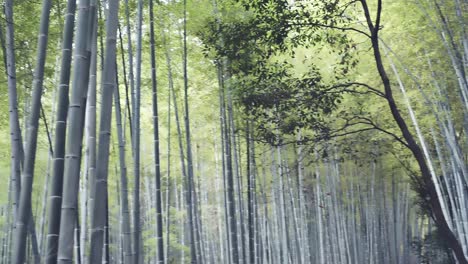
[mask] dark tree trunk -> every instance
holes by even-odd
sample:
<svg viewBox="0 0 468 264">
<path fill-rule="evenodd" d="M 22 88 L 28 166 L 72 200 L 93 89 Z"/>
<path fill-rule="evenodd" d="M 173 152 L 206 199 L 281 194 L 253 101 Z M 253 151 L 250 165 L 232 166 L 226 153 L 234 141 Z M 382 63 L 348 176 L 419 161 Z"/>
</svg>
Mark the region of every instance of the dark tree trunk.
<svg viewBox="0 0 468 264">
<path fill-rule="evenodd" d="M 134 194 L 133 199 L 134 203 L 133 212 L 134 234 L 133 240 L 134 248 L 134 264 L 140 264 L 144 260 L 143 255 L 141 241 L 142 243 L 141 232 L 140 205 L 140 111 L 141 89 L 141 68 L 142 46 L 142 33 L 143 11 L 143 0 L 138 0 L 138 6 L 137 11 L 138 15 L 137 20 L 137 43 L 136 66 L 136 79 L 133 102 L 134 102 L 133 119 L 133 145 L 134 153 L 133 151 L 134 161 Z"/>
<path fill-rule="evenodd" d="M 188 101 L 188 83 L 187 60 L 187 31 L 186 27 L 187 15 L 187 2 L 188 1 L 184 0 L 183 5 L 183 12 L 184 16 L 183 23 L 183 64 L 184 86 L 184 97 L 185 113 L 184 117 L 185 123 L 185 129 L 187 153 L 187 177 L 186 181 L 187 191 L 186 197 L 190 231 L 191 251 L 192 263 L 200 263 L 200 248 L 198 236 L 198 232 L 196 229 L 196 211 L 194 207 L 194 203 L 193 198 L 194 197 L 193 162 L 191 144 L 191 140 L 190 123 Z"/>
<path fill-rule="evenodd" d="M 151 60 L 151 74 L 152 86 L 153 118 L 153 124 L 154 130 L 153 134 L 154 144 L 154 153 L 155 177 L 156 219 L 156 229 L 157 243 L 158 263 L 164 263 L 165 259 L 164 258 L 163 231 L 162 211 L 161 186 L 160 157 L 159 127 L 158 104 L 156 70 L 156 54 L 154 30 L 153 0 L 149 0 L 150 29 Z"/>
<path fill-rule="evenodd" d="M 399 128 L 409 148 L 417 162 L 421 173 L 422 181 L 419 186 L 429 197 L 429 203 L 434 221 L 439 229 L 440 234 L 444 237 L 448 245 L 453 251 L 456 256 L 459 263 L 464 264 L 468 264 L 466 257 L 463 252 L 463 248 L 453 232 L 450 228 L 442 210 L 442 206 L 437 193 L 435 185 L 431 178 L 432 177 L 423 153 L 420 147 L 411 133 L 395 102 L 390 81 L 384 67 L 380 51 L 379 42 L 380 19 L 382 8 L 382 0 L 378 1 L 376 24 L 372 21 L 366 0 L 361 0 L 369 29 L 371 33 L 371 39 L 373 51 L 377 69 L 384 86 L 385 97 L 387 101 L 393 117 Z"/>
</svg>

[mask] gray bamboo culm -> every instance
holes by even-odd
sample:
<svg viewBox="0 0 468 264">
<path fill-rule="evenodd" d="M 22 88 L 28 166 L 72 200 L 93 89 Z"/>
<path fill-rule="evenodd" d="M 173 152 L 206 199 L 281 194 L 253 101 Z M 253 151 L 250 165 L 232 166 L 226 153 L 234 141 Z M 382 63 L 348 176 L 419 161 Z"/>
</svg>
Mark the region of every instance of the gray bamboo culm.
<svg viewBox="0 0 468 264">
<path fill-rule="evenodd" d="M 38 129 L 39 123 L 41 103 L 41 99 L 43 88 L 43 81 L 47 47 L 49 26 L 49 20 L 51 5 L 51 0 L 44 0 L 42 7 L 40 26 L 38 37 L 38 44 L 36 64 L 35 68 L 32 88 L 33 92 L 31 100 L 31 104 L 30 113 L 27 125 L 26 138 L 26 145 L 24 155 L 24 165 L 21 182 L 21 192 L 20 192 L 15 234 L 14 238 L 12 263 L 19 264 L 23 264 L 26 256 L 26 238 L 29 225 L 32 220 L 31 205 L 32 191 L 37 144 Z"/>
<path fill-rule="evenodd" d="M 120 194 L 121 216 L 122 217 L 121 224 L 122 247 L 123 261 L 124 264 L 128 264 L 132 263 L 131 235 L 129 208 L 128 195 L 128 189 L 127 168 L 125 158 L 125 143 L 122 122 L 120 102 L 120 97 L 118 89 L 114 90 L 115 111 L 116 121 L 119 151 L 120 177 Z"/>
<path fill-rule="evenodd" d="M 66 128 L 66 124 L 68 105 L 68 97 L 70 78 L 70 70 L 72 55 L 73 31 L 75 19 L 76 0 L 69 0 L 67 3 L 67 9 L 65 19 L 65 29 L 63 33 L 62 56 L 58 89 L 58 95 L 55 131 L 53 168 L 49 198 L 48 228 L 46 242 L 46 252 L 44 260 L 46 264 L 54 264 L 57 262 L 58 242 L 58 237 L 60 229 L 60 222 L 62 198 L 64 163 Z"/>
<path fill-rule="evenodd" d="M 99 133 L 99 143 L 97 159 L 97 167 L 94 191 L 93 217 L 91 220 L 91 241 L 90 248 L 89 263 L 97 263 L 101 262 L 103 257 L 104 233 L 104 229 L 106 224 L 107 200 L 107 183 L 109 163 L 111 120 L 112 110 L 113 95 L 116 85 L 116 70 L 115 66 L 116 60 L 116 45 L 118 21 L 119 0 L 112 0 L 107 3 L 109 3 L 109 7 L 106 25 L 106 30 L 105 53 L 102 78 L 101 105 Z"/>
<path fill-rule="evenodd" d="M 67 120 L 67 131 L 64 172 L 62 201 L 58 250 L 57 263 L 69 263 L 73 261 L 74 241 L 75 228 L 78 217 L 78 195 L 80 171 L 82 142 L 83 136 L 86 105 L 86 99 L 89 77 L 91 40 L 92 36 L 93 23 L 95 15 L 95 1 L 92 1 L 94 6 L 90 5 L 90 0 L 83 0 L 78 3 L 78 12 L 76 36 L 74 44 L 73 70 L 72 85 Z"/>
</svg>

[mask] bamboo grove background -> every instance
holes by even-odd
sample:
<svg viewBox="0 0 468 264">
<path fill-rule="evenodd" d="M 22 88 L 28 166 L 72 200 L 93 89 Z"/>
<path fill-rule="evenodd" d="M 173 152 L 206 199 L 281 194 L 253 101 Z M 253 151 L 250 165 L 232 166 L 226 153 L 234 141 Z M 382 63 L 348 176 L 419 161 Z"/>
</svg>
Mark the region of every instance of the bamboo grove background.
<svg viewBox="0 0 468 264">
<path fill-rule="evenodd" d="M 239 1 L 67 0 L 19 1 L 3 0 L 0 22 L 1 57 L 0 94 L 0 230 L 0 263 L 392 263 L 468 263 L 468 174 L 466 163 L 468 120 L 468 40 L 466 32 L 467 0 L 367 1 Z"/>
</svg>

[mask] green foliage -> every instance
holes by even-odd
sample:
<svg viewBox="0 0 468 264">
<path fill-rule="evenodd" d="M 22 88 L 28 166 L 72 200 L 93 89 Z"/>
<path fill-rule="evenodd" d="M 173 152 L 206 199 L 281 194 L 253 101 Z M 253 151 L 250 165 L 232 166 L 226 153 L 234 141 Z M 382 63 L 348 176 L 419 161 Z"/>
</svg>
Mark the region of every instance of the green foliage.
<svg viewBox="0 0 468 264">
<path fill-rule="evenodd" d="M 323 121 L 324 116 L 329 115 L 340 101 L 340 94 L 327 93 L 328 89 L 323 83 L 320 75 L 317 69 L 312 69 L 302 77 L 293 77 L 291 71 L 291 65 L 277 63 L 264 68 L 260 68 L 253 74 L 238 80 L 234 78 L 232 86 L 235 87 L 235 94 L 241 104 L 246 110 L 248 115 L 254 120 L 256 120 L 257 132 L 261 138 L 272 144 L 279 144 L 278 140 L 285 135 L 294 135 L 299 128 L 305 128 L 323 132 L 326 128 Z"/>
<path fill-rule="evenodd" d="M 235 9 L 235 20 L 230 16 L 231 12 L 221 12 L 205 22 L 205 27 L 197 33 L 205 44 L 205 54 L 216 61 L 220 67 L 225 67 L 230 77 L 226 82 L 227 89 L 233 92 L 235 102 L 245 110 L 245 114 L 255 120 L 257 138 L 272 144 L 279 144 L 285 136 L 295 134 L 299 128 L 311 129 L 323 135 L 328 129 L 322 119 L 333 111 L 341 101 L 341 93 L 333 89 L 333 81 L 346 78 L 346 74 L 356 65 L 357 61 L 353 54 L 354 46 L 346 34 L 321 29 L 315 19 L 311 20 L 312 15 L 321 14 L 325 23 L 342 23 L 345 19 L 341 18 L 331 21 L 332 14 L 340 10 L 336 3 L 326 1 L 325 5 L 299 6 L 290 5 L 287 1 L 247 1 L 242 3 L 244 10 Z M 303 74 L 298 76 L 295 72 L 295 66 L 284 58 L 295 57 L 296 49 L 310 46 L 329 45 L 328 53 L 337 55 L 328 63 L 333 70 L 333 77 L 325 79 L 322 75 L 322 71 L 313 62 L 308 65 Z M 238 16 L 242 11 L 244 16 Z M 319 11 L 325 8 L 325 12 Z"/>
</svg>

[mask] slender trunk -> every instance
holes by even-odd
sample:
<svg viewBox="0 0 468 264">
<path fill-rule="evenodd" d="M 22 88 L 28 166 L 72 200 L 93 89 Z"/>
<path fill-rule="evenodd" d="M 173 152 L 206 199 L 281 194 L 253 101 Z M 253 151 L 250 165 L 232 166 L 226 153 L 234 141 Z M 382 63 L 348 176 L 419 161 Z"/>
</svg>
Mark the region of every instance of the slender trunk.
<svg viewBox="0 0 468 264">
<path fill-rule="evenodd" d="M 12 196 L 13 206 L 13 223 L 16 223 L 20 196 L 21 184 L 21 167 L 24 163 L 24 154 L 22 142 L 21 131 L 19 124 L 18 106 L 16 84 L 16 65 L 14 47 L 13 7 L 13 3 L 10 1 L 6 1 L 4 10 L 7 24 L 6 46 L 2 35 L 1 39 L 5 65 L 7 75 L 8 83 L 9 111 L 10 136 L 11 140 L 11 174 L 10 179 L 13 192 Z M 34 257 L 36 262 L 40 261 L 39 250 L 37 245 L 37 241 L 32 213 L 30 208 L 30 218 L 28 230 L 30 231 Z M 13 229 L 15 229 L 17 225 L 13 225 Z M 40 106 L 38 110 L 43 110 Z M 47 123 L 46 125 L 47 130 L 48 132 Z"/>
<path fill-rule="evenodd" d="M 21 190 L 19 198 L 18 213 L 16 221 L 16 230 L 13 255 L 13 263 L 21 264 L 25 261 L 26 239 L 28 225 L 32 221 L 31 204 L 33 181 L 36 153 L 37 145 L 38 127 L 43 86 L 44 70 L 48 37 L 50 9 L 51 9 L 51 0 L 44 0 L 42 8 L 40 27 L 38 39 L 37 62 L 34 75 L 31 111 L 28 122 L 26 134 L 26 145 L 24 167 L 22 178 Z"/>
<path fill-rule="evenodd" d="M 89 80 L 87 96 L 86 124 L 87 139 L 86 137 L 87 150 L 87 154 L 85 162 L 86 166 L 84 167 L 85 171 L 83 179 L 80 181 L 83 191 L 80 196 L 82 206 L 81 211 L 82 224 L 81 245 L 81 262 L 86 263 L 86 253 L 88 238 L 89 221 L 87 220 L 93 218 L 94 194 L 96 171 L 96 109 L 97 101 L 96 97 L 97 93 L 97 61 L 98 57 L 97 46 L 97 28 L 94 28 L 92 32 L 92 37 Z"/>
<path fill-rule="evenodd" d="M 102 251 L 104 243 L 104 229 L 106 224 L 107 204 L 107 183 L 109 162 L 110 142 L 110 138 L 113 94 L 116 86 L 116 41 L 118 20 L 119 0 L 112 0 L 108 2 L 109 8 L 106 23 L 106 49 L 103 68 L 102 81 L 102 89 L 100 123 L 99 144 L 97 159 L 97 167 L 94 191 L 93 217 L 91 220 L 91 235 L 89 263 L 98 263 L 102 261 L 103 255 Z"/>
<path fill-rule="evenodd" d="M 316 195 L 315 199 L 316 203 L 317 217 L 318 240 L 319 252 L 319 264 L 325 264 L 325 258 L 324 239 L 322 217 L 322 211 L 324 208 L 322 204 L 322 202 L 320 172 L 318 165 L 318 163 L 315 167 L 316 187 Z M 315 153 L 316 160 L 318 160 L 318 154 L 316 150 Z"/>
<path fill-rule="evenodd" d="M 16 61 L 14 47 L 14 32 L 13 9 L 13 0 L 9 0 L 5 2 L 5 17 L 7 25 L 6 30 L 6 49 L 4 53 L 6 62 L 5 65 L 7 73 L 8 83 L 9 115 L 9 120 L 11 144 L 11 178 L 10 178 L 12 190 L 13 222 L 16 222 L 17 218 L 17 211 L 20 193 L 21 161 L 21 150 L 22 146 L 18 110 L 18 103 L 16 83 Z"/>
<path fill-rule="evenodd" d="M 39 248 L 38 244 L 37 237 L 36 227 L 33 220 L 33 216 L 31 212 L 31 220 L 29 224 L 28 225 L 28 232 L 30 235 L 31 249 L 34 263 L 37 264 L 41 262 L 40 259 L 40 255 Z"/>
<path fill-rule="evenodd" d="M 242 174 L 241 176 L 242 169 L 239 162 L 240 158 L 238 143 L 236 139 L 236 130 L 234 120 L 233 109 L 232 96 L 230 88 L 228 91 L 228 117 L 230 130 L 232 151 L 233 153 L 233 166 L 235 173 L 234 173 L 236 180 L 234 190 L 234 192 L 237 192 L 237 201 L 239 214 L 238 221 L 236 220 L 238 227 L 240 230 L 237 235 L 238 237 L 238 241 L 240 240 L 239 248 L 241 256 L 240 260 L 241 264 L 247 262 L 246 252 L 245 237 L 245 223 L 243 199 L 242 191 L 243 187 L 242 182 Z"/>
<path fill-rule="evenodd" d="M 289 167 L 285 161 L 286 171 L 286 175 L 287 177 L 286 182 L 289 196 L 291 208 L 289 213 L 291 213 L 293 218 L 292 220 L 294 233 L 294 244 L 290 245 L 295 248 L 295 253 L 297 254 L 293 254 L 292 258 L 294 263 L 298 263 L 301 264 L 302 262 L 302 253 L 300 237 L 299 222 L 297 208 L 295 200 L 295 197 L 293 193 L 293 189 L 291 180 L 292 176 Z"/>
<path fill-rule="evenodd" d="M 128 40 L 127 44 L 128 58 L 129 66 L 128 71 L 129 69 L 129 75 L 131 94 L 131 99 L 132 97 L 131 104 L 131 109 L 132 114 L 134 114 L 135 108 L 135 81 L 134 74 L 133 53 L 133 49 L 131 36 L 133 35 L 129 32 L 133 32 L 130 26 L 130 13 L 129 0 L 125 0 L 125 5 L 126 25 L 126 29 L 128 33 L 127 36 Z M 131 126 L 130 132 L 132 148 L 132 151 L 134 151 L 133 144 L 134 144 L 133 137 L 133 129 L 134 123 L 130 120 L 130 128 Z M 130 116 L 129 116 L 129 120 L 132 117 Z"/>
<path fill-rule="evenodd" d="M 104 252 L 105 250 L 104 257 L 104 261 L 102 261 L 106 264 L 110 263 L 110 243 L 109 228 L 110 230 L 109 221 L 109 200 L 108 191 L 106 188 L 105 197 L 105 222 L 104 233 L 105 237 L 104 244 Z"/>
<path fill-rule="evenodd" d="M 176 128 L 178 137 L 179 153 L 180 157 L 182 174 L 184 181 L 184 185 L 188 183 L 184 180 L 188 178 L 187 177 L 187 169 L 185 164 L 184 153 L 184 149 L 182 139 L 182 135 L 179 116 L 179 112 L 178 108 L 177 99 L 174 87 L 172 69 L 172 65 L 169 47 L 168 46 L 168 41 L 165 34 L 163 30 L 162 35 L 162 39 L 165 52 L 166 61 L 168 73 L 168 86 L 170 93 L 169 100 L 172 94 L 172 102 L 174 106 L 174 111 L 176 123 Z M 194 244 L 191 244 L 191 251 L 195 252 Z M 175 193 L 177 195 L 177 187 L 174 183 Z M 182 262 L 184 262 L 185 255 L 182 253 Z M 184 242 L 184 236 L 182 236 L 181 241 Z M 183 207 L 183 204 L 177 207 Z M 176 198 L 177 203 L 179 198 Z M 192 229 L 189 231 L 191 232 L 194 230 Z M 184 234 L 185 230 L 181 232 Z M 184 225 L 182 225 L 182 226 L 184 230 Z M 170 104 L 170 102 L 167 103 Z"/>
<path fill-rule="evenodd" d="M 224 146 L 226 155 L 225 159 L 226 165 L 226 178 L 227 198 L 227 206 L 229 221 L 228 221 L 230 230 L 229 231 L 229 235 L 231 243 L 232 259 L 233 263 L 235 264 L 239 263 L 239 252 L 237 234 L 236 212 L 236 208 L 234 194 L 234 180 L 232 160 L 232 153 L 230 131 L 227 120 L 227 116 L 225 104 L 224 79 L 220 86 L 221 92 L 221 97 L 222 110 L 224 133 Z"/>
<path fill-rule="evenodd" d="M 133 199 L 134 203 L 133 212 L 134 234 L 133 240 L 134 248 L 134 264 L 140 264 L 143 260 L 142 254 L 141 239 L 140 199 L 140 111 L 141 89 L 141 74 L 142 40 L 143 5 L 143 0 L 138 0 L 137 14 L 137 43 L 136 66 L 136 81 L 134 89 L 135 97 L 134 95 L 133 126 L 133 144 L 134 154 L 133 152 L 134 160 L 134 192 Z"/>
<path fill-rule="evenodd" d="M 121 214 L 122 216 L 121 227 L 122 245 L 123 263 L 128 264 L 132 263 L 131 235 L 131 234 L 128 198 L 128 191 L 127 168 L 125 158 L 125 142 L 123 130 L 121 112 L 120 102 L 120 98 L 119 89 L 117 84 L 117 88 L 114 92 L 115 111 L 117 131 L 119 150 L 120 176 L 120 194 Z M 117 75 L 116 77 L 117 81 L 118 79 Z"/>
<path fill-rule="evenodd" d="M 90 48 L 93 25 L 90 21 L 94 21 L 95 13 L 95 5 L 90 5 L 89 0 L 83 0 L 79 5 L 76 40 L 74 48 L 75 55 L 73 65 L 74 72 L 72 84 L 72 89 L 68 111 L 67 128 L 68 134 L 66 140 L 66 144 L 65 163 L 63 179 L 63 197 L 61 209 L 60 224 L 60 231 L 58 241 L 58 255 L 57 259 L 58 263 L 69 263 L 73 261 L 74 229 L 78 211 L 78 196 L 81 156 L 82 141 L 83 135 L 86 104 L 86 99 L 89 77 L 89 68 Z"/>
<path fill-rule="evenodd" d="M 75 241 L 75 252 L 74 252 L 76 256 L 76 262 L 77 264 L 81 264 L 80 246 L 80 226 L 78 214 L 75 216 L 77 217 L 76 220 L 75 225 L 76 223 L 75 230 L 75 235 L 74 233 Z"/>
<path fill-rule="evenodd" d="M 246 130 L 246 134 L 247 166 L 247 188 L 248 196 L 247 194 L 248 200 L 248 227 L 249 263 L 254 264 L 255 262 L 255 253 L 256 255 L 255 246 L 255 239 L 254 228 L 255 230 L 254 221 L 254 199 L 253 178 L 251 166 L 251 131 L 250 122 L 251 121 L 247 120 Z"/>
<path fill-rule="evenodd" d="M 152 90 L 153 111 L 154 143 L 154 152 L 155 172 L 156 176 L 155 180 L 156 212 L 156 230 L 158 254 L 158 263 L 165 263 L 164 253 L 163 236 L 162 206 L 161 183 L 160 160 L 159 124 L 158 109 L 157 85 L 156 72 L 156 57 L 154 29 L 153 0 L 149 0 L 150 29 L 151 60 L 151 68 Z"/>
<path fill-rule="evenodd" d="M 46 221 L 47 205 L 48 205 L 47 200 L 48 199 L 51 174 L 51 164 L 54 157 L 53 147 L 52 143 L 52 139 L 53 135 L 51 135 L 45 114 L 42 106 L 41 108 L 42 116 L 45 128 L 48 136 L 49 146 L 49 153 L 47 161 L 46 178 L 44 185 L 44 190 L 43 194 L 41 214 L 40 225 L 40 229 L 38 243 L 38 247 L 40 252 L 44 252 L 45 248 L 44 238 Z M 52 107 L 51 113 L 52 119 L 51 123 L 54 123 L 54 117 L 55 113 L 57 96 L 55 91 L 54 91 Z M 57 73 L 59 72 L 55 71 L 54 78 L 54 83 L 56 83 L 58 78 Z M 57 55 L 56 61 L 56 65 L 58 64 L 59 58 Z M 40 256 L 38 261 L 41 261 Z"/>
<path fill-rule="evenodd" d="M 382 7 L 382 0 L 378 1 L 377 19 L 375 24 L 372 22 L 366 0 L 361 0 L 362 5 L 365 13 L 366 19 L 371 35 L 372 46 L 377 69 L 384 86 L 385 96 L 394 119 L 407 143 L 409 148 L 417 162 L 421 172 L 422 180 L 421 186 L 430 198 L 429 202 L 431 207 L 432 215 L 437 226 L 440 232 L 445 238 L 449 246 L 453 251 L 458 261 L 462 264 L 468 264 L 468 261 L 464 253 L 460 243 L 455 235 L 449 226 L 446 218 L 436 190 L 435 184 L 432 180 L 430 171 L 421 148 L 416 142 L 398 108 L 395 102 L 389 78 L 383 64 L 382 57 L 380 52 L 378 34 L 380 25 L 380 15 Z"/>
<path fill-rule="evenodd" d="M 227 257 L 228 263 L 232 263 L 232 254 L 231 239 L 231 235 L 229 227 L 229 212 L 228 208 L 227 187 L 226 181 L 227 173 L 226 151 L 225 130 L 228 129 L 224 126 L 226 125 L 225 118 L 225 111 L 224 86 L 224 82 L 222 70 L 222 66 L 218 63 L 217 67 L 219 91 L 219 99 L 220 119 L 221 145 L 222 169 L 223 185 L 224 207 L 224 215 L 226 234 L 227 248 L 228 252 Z"/>
<path fill-rule="evenodd" d="M 53 154 L 49 152 L 49 156 L 47 161 L 46 178 L 44 184 L 44 188 L 42 200 L 42 205 L 40 223 L 40 227 L 38 243 L 38 248 L 39 248 L 42 253 L 44 249 L 44 244 L 45 222 L 47 207 L 47 200 L 49 189 L 50 176 L 51 172 L 50 168 L 50 164 L 53 157 Z"/>
<path fill-rule="evenodd" d="M 184 118 L 185 122 L 185 130 L 187 153 L 187 193 L 186 198 L 189 222 L 191 247 L 192 263 L 198 263 L 201 261 L 200 256 L 200 247 L 199 243 L 198 234 L 197 230 L 195 230 L 196 225 L 195 220 L 197 213 L 194 209 L 194 204 L 193 197 L 195 192 L 193 187 L 194 183 L 193 168 L 193 164 L 191 144 L 191 140 L 190 123 L 188 101 L 188 83 L 187 60 L 187 31 L 186 27 L 187 15 L 187 2 L 188 1 L 184 0 L 183 5 L 184 9 L 183 10 L 184 17 L 183 22 L 183 64 L 184 86 L 184 97 L 185 113 Z"/>
<path fill-rule="evenodd" d="M 171 187 L 171 147 L 172 149 L 171 142 L 171 92 L 169 88 L 167 103 L 167 161 L 167 182 L 166 205 L 166 234 L 165 255 L 164 253 L 165 259 L 165 263 L 167 263 L 170 250 L 169 243 L 170 245 L 170 215 Z M 174 186 L 176 186 L 176 182 L 174 182 Z M 175 195 L 178 193 L 175 191 Z"/>
<path fill-rule="evenodd" d="M 125 98 L 126 102 L 125 107 L 127 111 L 123 118 L 124 123 L 124 127 L 123 131 L 125 132 L 125 116 L 126 114 L 128 117 L 128 122 L 131 127 L 132 121 L 132 116 L 130 99 L 129 92 L 129 87 L 127 75 L 126 64 L 125 52 L 122 35 L 120 24 L 118 28 L 120 45 L 121 55 L 123 73 L 123 76 L 125 88 Z"/>
</svg>

